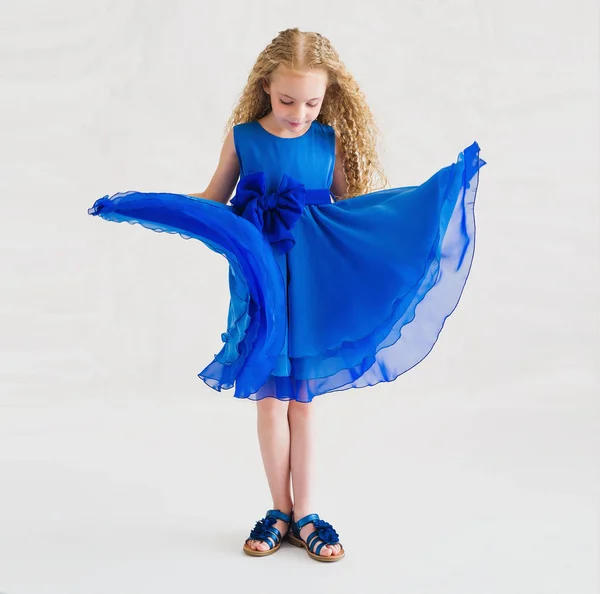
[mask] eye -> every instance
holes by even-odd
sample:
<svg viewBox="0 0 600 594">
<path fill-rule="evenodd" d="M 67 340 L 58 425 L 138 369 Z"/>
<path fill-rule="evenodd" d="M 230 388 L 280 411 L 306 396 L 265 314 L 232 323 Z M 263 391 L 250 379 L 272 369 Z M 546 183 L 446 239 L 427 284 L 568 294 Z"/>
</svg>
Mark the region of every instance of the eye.
<svg viewBox="0 0 600 594">
<path fill-rule="evenodd" d="M 288 102 L 286 102 L 281 99 L 280 98 L 280 103 L 284 105 L 290 105 L 293 103 L 292 101 Z M 318 104 L 318 102 L 314 104 L 307 104 L 309 107 L 313 108 L 317 106 Z"/>
</svg>

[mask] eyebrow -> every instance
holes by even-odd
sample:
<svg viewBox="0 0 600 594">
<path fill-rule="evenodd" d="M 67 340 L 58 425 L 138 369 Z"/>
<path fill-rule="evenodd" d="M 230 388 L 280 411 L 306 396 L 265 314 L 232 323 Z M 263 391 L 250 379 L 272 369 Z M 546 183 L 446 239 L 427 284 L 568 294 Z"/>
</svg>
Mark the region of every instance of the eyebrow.
<svg viewBox="0 0 600 594">
<path fill-rule="evenodd" d="M 283 93 L 280 93 L 281 95 L 290 99 L 295 100 L 294 98 L 290 96 Z M 308 99 L 308 101 L 313 101 L 321 98 L 319 97 L 314 97 L 316 98 Z"/>
</svg>

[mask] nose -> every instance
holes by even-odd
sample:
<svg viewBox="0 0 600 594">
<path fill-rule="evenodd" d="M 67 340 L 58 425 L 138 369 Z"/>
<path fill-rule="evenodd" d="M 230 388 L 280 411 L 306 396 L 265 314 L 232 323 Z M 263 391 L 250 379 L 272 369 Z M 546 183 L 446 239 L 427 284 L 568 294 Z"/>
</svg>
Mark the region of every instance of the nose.
<svg viewBox="0 0 600 594">
<path fill-rule="evenodd" d="M 297 111 L 299 110 L 292 112 L 292 116 L 290 119 L 294 122 L 299 122 L 297 123 L 304 121 L 305 117 L 305 113 L 302 111 Z"/>
</svg>

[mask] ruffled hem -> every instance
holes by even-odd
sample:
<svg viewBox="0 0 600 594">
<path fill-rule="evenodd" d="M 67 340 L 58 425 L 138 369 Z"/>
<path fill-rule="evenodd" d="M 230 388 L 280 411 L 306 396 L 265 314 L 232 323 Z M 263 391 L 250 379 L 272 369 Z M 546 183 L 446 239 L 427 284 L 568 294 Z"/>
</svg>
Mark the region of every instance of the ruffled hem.
<svg viewBox="0 0 600 594">
<path fill-rule="evenodd" d="M 228 260 L 230 267 L 229 281 L 231 298 L 227 331 L 221 335 L 224 345 L 213 361 L 197 375 L 216 392 L 235 387 L 234 397 L 241 399 L 258 400 L 267 397 L 308 402 L 318 395 L 392 381 L 424 359 L 434 346 L 448 316 L 454 311 L 464 288 L 472 264 L 475 236 L 474 206 L 479 180 L 479 170 L 485 163 L 479 156 L 479 146 L 475 142 L 459 155 L 457 163 L 439 171 L 425 185 L 433 181 L 432 195 L 442 203 L 431 236 L 432 240 L 427 256 L 425 243 L 421 268 L 411 273 L 409 286 L 398 283 L 399 294 L 386 300 L 367 321 L 365 335 L 331 339 L 332 345 L 322 349 L 306 348 L 302 357 L 289 357 L 289 376 L 272 375 L 284 347 L 288 318 L 285 283 L 271 246 L 262 233 L 228 205 L 180 194 L 127 192 L 100 198 L 88 212 L 110 221 L 137 224 L 158 232 L 175 233 L 186 239 L 197 239 Z M 372 200 L 374 205 L 379 198 L 399 197 L 413 188 L 394 188 L 331 204 L 306 208 L 351 209 Z M 402 205 L 393 207 L 397 217 L 402 216 Z"/>
<path fill-rule="evenodd" d="M 225 343 L 211 365 L 205 369 L 202 379 L 211 387 L 218 390 L 231 388 L 237 382 L 250 392 L 258 390 L 263 385 L 273 368 L 271 362 L 277 358 L 284 344 L 285 320 L 285 292 L 282 278 L 268 242 L 255 226 L 233 212 L 231 206 L 201 198 L 169 193 L 146 193 L 131 191 L 100 198 L 87 213 L 110 221 L 137 224 L 154 231 L 181 235 L 185 239 L 197 239 L 228 260 L 230 267 L 231 304 L 227 331 L 220 336 Z"/>
</svg>

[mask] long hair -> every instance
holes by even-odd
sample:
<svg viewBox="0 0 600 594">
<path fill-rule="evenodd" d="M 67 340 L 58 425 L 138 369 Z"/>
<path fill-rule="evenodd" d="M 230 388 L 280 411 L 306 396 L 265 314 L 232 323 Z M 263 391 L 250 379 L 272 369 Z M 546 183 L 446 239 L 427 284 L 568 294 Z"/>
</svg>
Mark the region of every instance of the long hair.
<svg viewBox="0 0 600 594">
<path fill-rule="evenodd" d="M 225 135 L 234 125 L 259 119 L 271 111 L 270 97 L 262 87 L 262 80 L 270 82 L 270 74 L 280 65 L 292 70 L 319 68 L 327 72 L 328 79 L 326 92 L 317 121 L 331 126 L 339 133 L 342 150 L 345 156 L 344 171 L 348 187 L 346 196 L 339 199 L 349 198 L 381 189 L 389 183 L 380 164 L 376 149 L 377 139 L 380 133 L 364 95 L 356 82 L 344 65 L 329 40 L 317 32 L 302 32 L 297 27 L 280 32 L 258 56 L 242 91 L 241 96 L 226 125 Z"/>
</svg>

